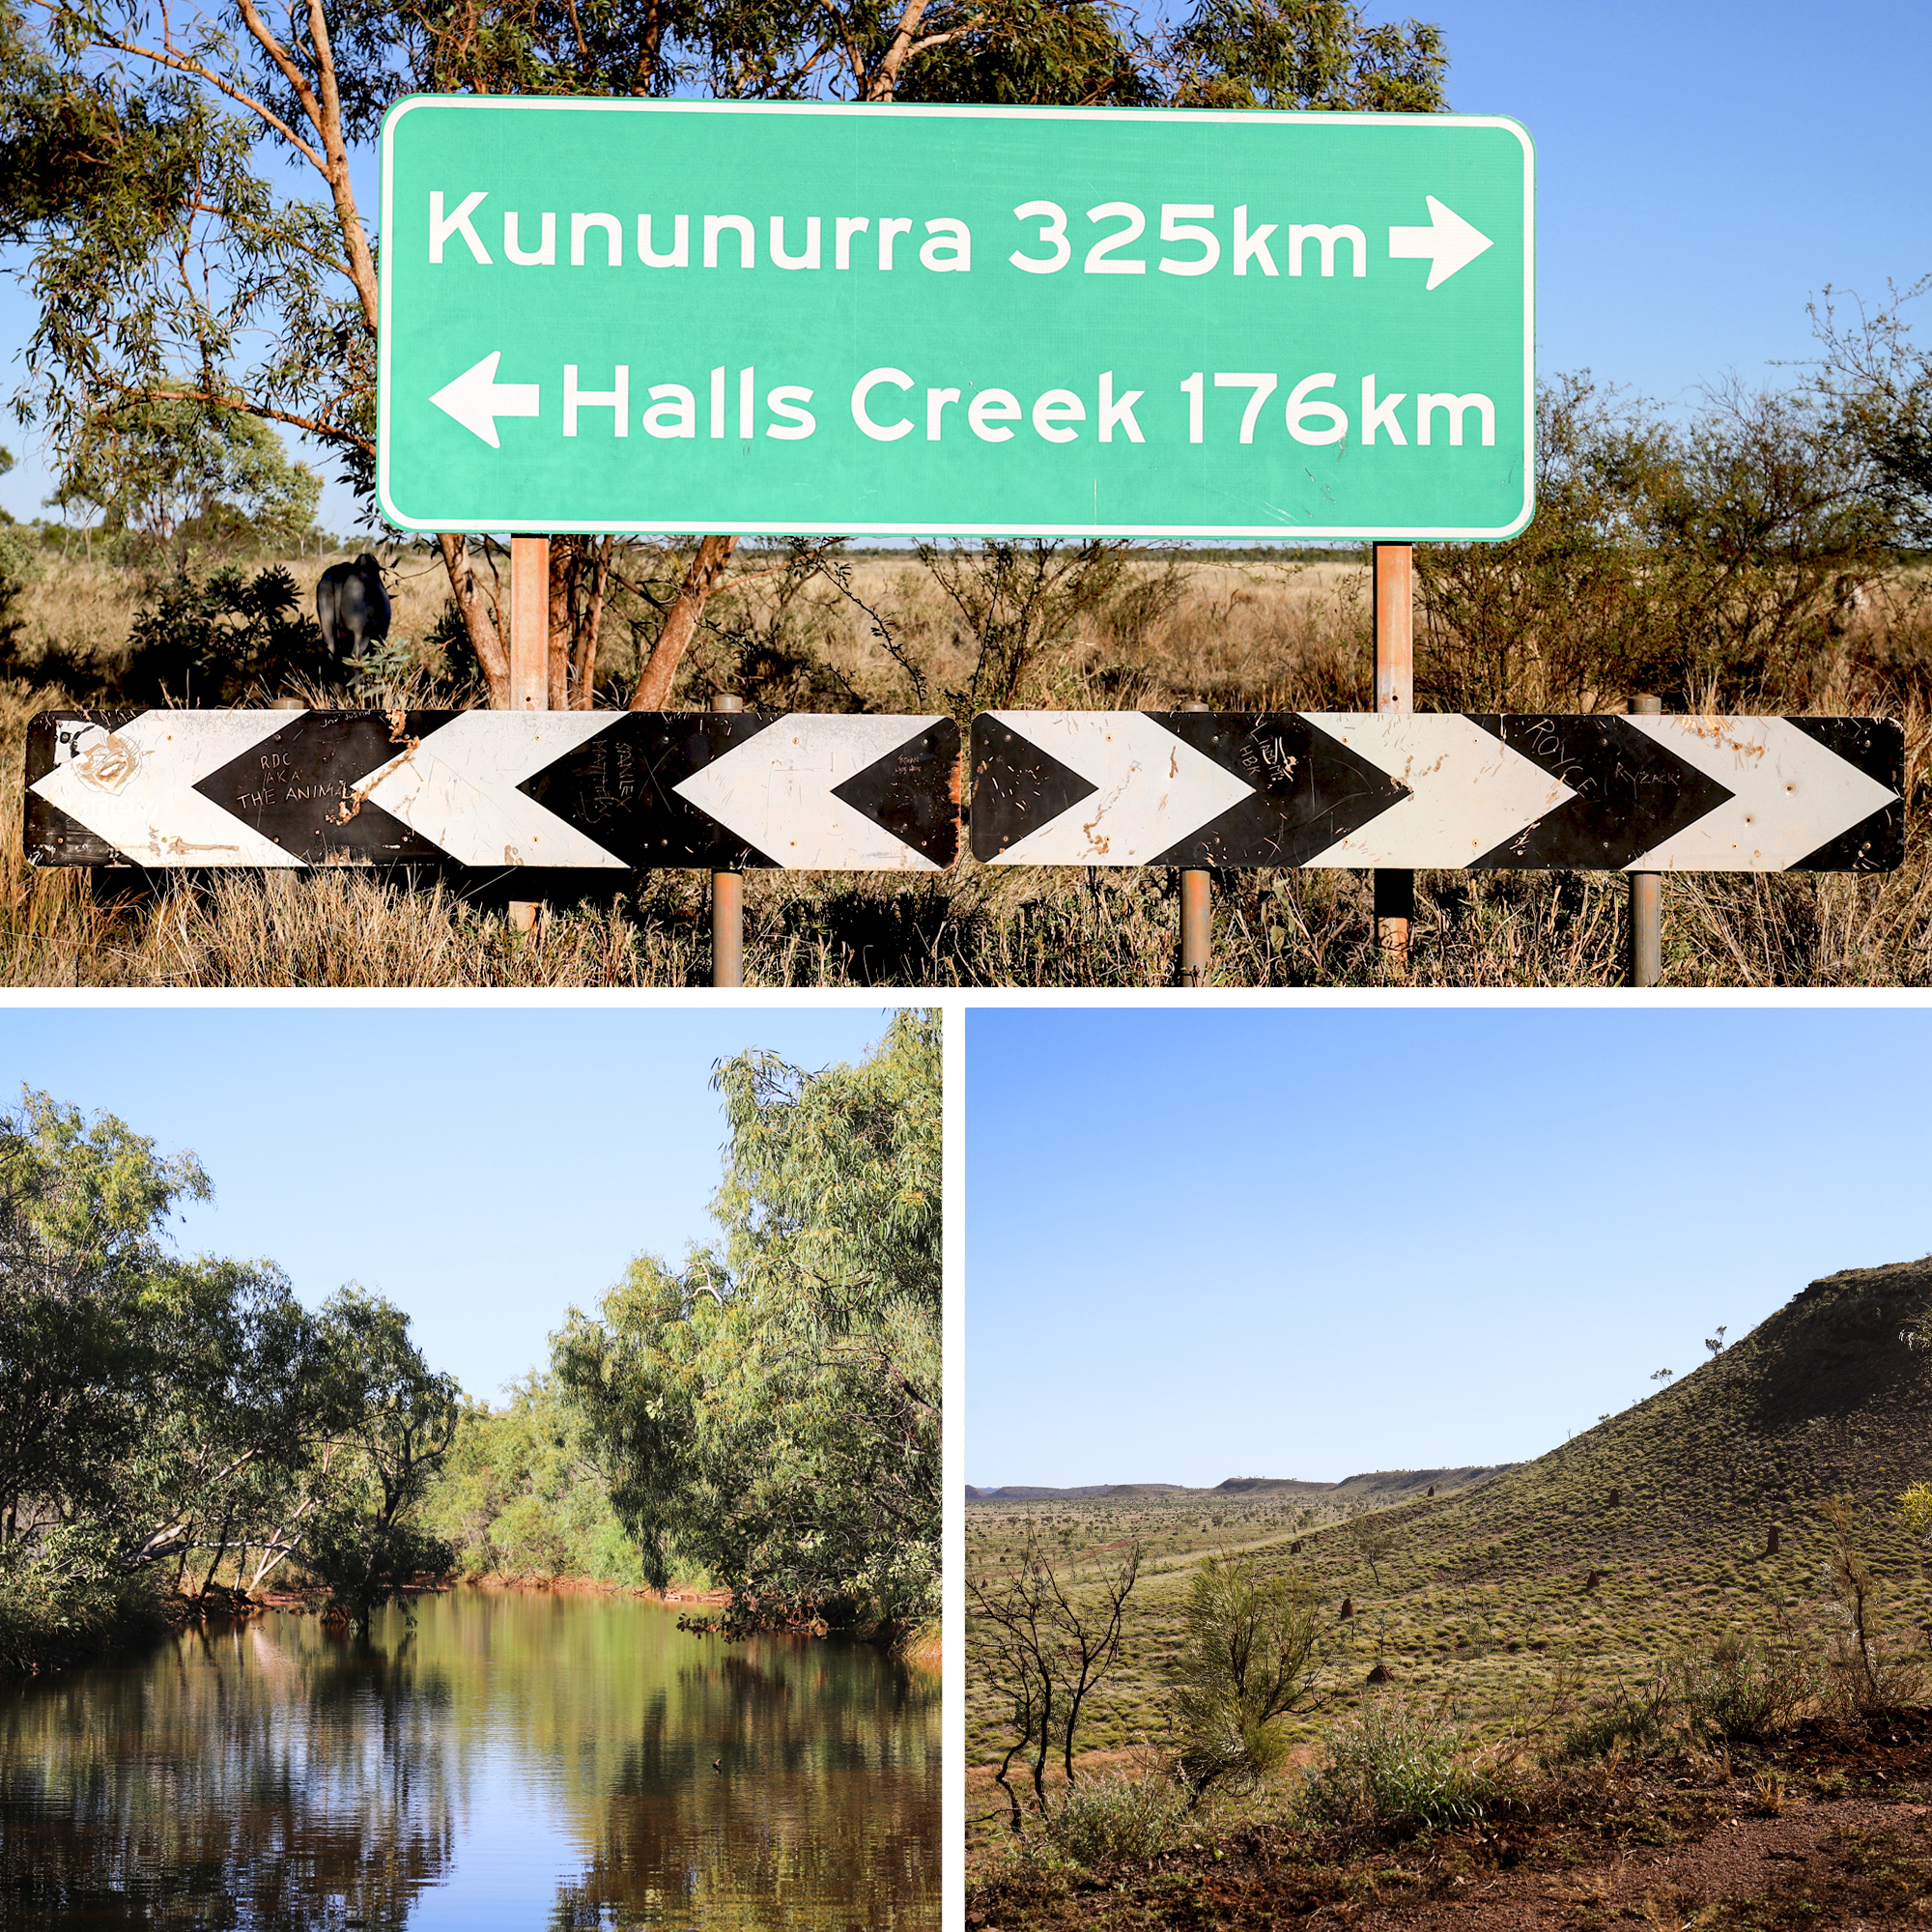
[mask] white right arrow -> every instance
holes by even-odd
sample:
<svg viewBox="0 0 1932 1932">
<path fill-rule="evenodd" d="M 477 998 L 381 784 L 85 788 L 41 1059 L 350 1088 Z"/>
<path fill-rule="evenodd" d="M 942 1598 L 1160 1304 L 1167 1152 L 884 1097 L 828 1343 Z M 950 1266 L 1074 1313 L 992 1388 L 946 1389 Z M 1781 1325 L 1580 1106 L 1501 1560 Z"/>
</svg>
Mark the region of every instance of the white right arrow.
<svg viewBox="0 0 1932 1932">
<path fill-rule="evenodd" d="M 1891 802 L 1897 795 L 1790 722 L 1776 717 L 1634 716 L 1619 721 L 1646 734 L 1732 792 L 1732 798 L 1626 867 L 1626 870 L 1785 870 Z"/>
<path fill-rule="evenodd" d="M 999 855 L 1000 865 L 1140 866 L 1254 795 L 1254 786 L 1180 740 L 1147 714 L 1135 712 L 994 712 L 990 714 L 1096 787 L 1095 791 L 1020 838 Z"/>
<path fill-rule="evenodd" d="M 496 419 L 499 417 L 537 417 L 540 412 L 540 389 L 537 384 L 497 384 L 495 379 L 501 352 L 493 352 L 432 396 L 430 401 L 494 448 L 500 447 Z"/>
<path fill-rule="evenodd" d="M 1575 791 L 1461 714 L 1384 713 L 1340 715 L 1303 714 L 1312 725 L 1343 743 L 1406 787 L 1412 793 L 1305 863 L 1310 867 L 1463 867 L 1575 796 Z"/>
<path fill-rule="evenodd" d="M 1492 241 L 1430 194 L 1425 197 L 1432 218 L 1430 226 L 1391 226 L 1389 230 L 1389 254 L 1392 259 L 1417 258 L 1430 260 L 1432 264 L 1425 290 L 1433 290 L 1494 244 Z"/>
</svg>

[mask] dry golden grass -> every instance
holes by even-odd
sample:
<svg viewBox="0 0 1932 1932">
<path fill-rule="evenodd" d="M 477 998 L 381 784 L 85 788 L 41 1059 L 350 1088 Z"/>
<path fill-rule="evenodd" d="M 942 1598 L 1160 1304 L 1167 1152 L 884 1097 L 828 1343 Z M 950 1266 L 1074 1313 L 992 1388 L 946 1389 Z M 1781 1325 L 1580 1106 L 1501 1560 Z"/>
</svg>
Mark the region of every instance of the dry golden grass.
<svg viewBox="0 0 1932 1932">
<path fill-rule="evenodd" d="M 0 683 L 0 782 L 12 803 L 0 850 L 0 981 L 16 985 L 686 985 L 710 978 L 705 881 L 694 872 L 649 874 L 616 906 L 557 907 L 534 936 L 511 932 L 500 911 L 352 873 L 165 881 L 154 895 L 115 895 L 114 874 L 32 873 L 20 850 L 25 720 L 61 695 Z M 1008 869 L 964 861 L 940 876 L 753 873 L 746 882 L 745 980 L 754 985 L 1163 987 L 1175 980 L 1179 881 L 1169 870 Z M 1906 865 L 1892 875 L 1670 875 L 1662 883 L 1666 985 L 1922 985 L 1932 979 L 1932 873 L 1920 805 L 1931 731 L 1908 667 L 1932 658 L 1923 584 L 1901 574 L 1804 705 L 1814 712 L 1889 711 L 1906 726 L 1909 810 Z M 1613 986 L 1623 981 L 1627 884 L 1615 874 L 1422 873 L 1408 966 L 1399 972 L 1378 950 L 1366 875 L 1312 871 L 1224 874 L 1216 880 L 1212 983 L 1230 985 Z M 1227 707 L 1356 709 L 1369 702 L 1368 572 L 1353 564 L 1186 563 L 1178 597 L 1134 599 L 1169 567 L 1158 559 L 1136 564 L 1123 592 L 1054 641 L 1025 677 L 1022 703 L 1162 709 L 1197 696 Z M 934 582 L 911 559 L 855 558 L 846 594 L 820 581 L 781 610 L 774 579 L 746 587 L 721 617 L 825 666 L 870 708 L 908 709 L 908 682 L 873 631 L 878 619 L 928 673 L 931 709 L 970 676 L 973 659 Z M 28 638 L 111 659 L 138 604 L 138 586 L 107 566 L 53 560 L 23 602 Z M 405 554 L 397 567 L 395 636 L 421 641 L 442 605 L 440 564 Z M 682 702 L 697 703 L 721 644 L 712 638 L 696 654 Z M 313 557 L 289 563 L 305 598 L 322 564 Z"/>
</svg>

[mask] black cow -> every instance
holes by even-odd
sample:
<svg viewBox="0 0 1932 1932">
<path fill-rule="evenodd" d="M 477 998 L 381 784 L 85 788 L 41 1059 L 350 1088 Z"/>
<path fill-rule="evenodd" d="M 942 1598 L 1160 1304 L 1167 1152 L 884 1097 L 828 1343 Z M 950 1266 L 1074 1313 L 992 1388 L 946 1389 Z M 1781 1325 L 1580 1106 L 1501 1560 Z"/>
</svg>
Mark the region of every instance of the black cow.
<svg viewBox="0 0 1932 1932">
<path fill-rule="evenodd" d="M 366 643 L 384 640 L 391 621 L 391 606 L 383 582 L 382 566 L 374 556 L 364 552 L 351 563 L 338 563 L 325 570 L 318 581 L 316 595 L 317 617 L 328 654 L 337 660 L 362 658 Z"/>
</svg>

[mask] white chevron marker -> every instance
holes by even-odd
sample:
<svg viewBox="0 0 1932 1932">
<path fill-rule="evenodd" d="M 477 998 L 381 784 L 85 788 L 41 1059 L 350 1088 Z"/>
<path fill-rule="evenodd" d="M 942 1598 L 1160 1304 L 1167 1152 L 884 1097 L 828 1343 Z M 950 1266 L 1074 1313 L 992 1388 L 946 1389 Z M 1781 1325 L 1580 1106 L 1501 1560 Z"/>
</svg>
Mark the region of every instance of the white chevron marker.
<svg viewBox="0 0 1932 1932">
<path fill-rule="evenodd" d="M 997 862 L 1006 865 L 1141 866 L 1251 796 L 1256 788 L 1181 741 L 1149 716 L 1136 712 L 994 712 L 991 716 L 1099 788 L 1006 849 Z"/>
<path fill-rule="evenodd" d="M 625 869 L 624 863 L 517 788 L 523 781 L 579 748 L 624 714 L 563 711 L 515 714 L 477 710 L 461 714 L 352 786 L 353 796 L 375 805 L 466 865 L 484 867 L 530 866 Z"/>
<path fill-rule="evenodd" d="M 73 741 L 71 755 L 34 784 L 31 789 L 139 865 L 157 867 L 224 865 L 300 867 L 302 863 L 241 819 L 193 789 L 195 783 L 290 724 L 300 713 L 149 710 L 112 732 L 98 726 L 82 728 Z"/>
<path fill-rule="evenodd" d="M 674 791 L 784 868 L 930 871 L 942 868 L 832 792 L 938 722 L 935 718 L 788 714 L 679 782 Z"/>
<path fill-rule="evenodd" d="M 1773 717 L 1633 716 L 1623 720 L 1734 793 L 1731 799 L 1627 866 L 1626 870 L 1780 870 L 1788 868 L 1891 802 L 1897 796 L 1790 722 Z"/>
<path fill-rule="evenodd" d="M 1355 715 L 1303 714 L 1313 726 L 1336 738 L 1411 790 L 1411 795 L 1305 863 L 1321 867 L 1463 867 L 1576 795 L 1573 790 L 1462 715 L 1387 713 Z"/>
</svg>

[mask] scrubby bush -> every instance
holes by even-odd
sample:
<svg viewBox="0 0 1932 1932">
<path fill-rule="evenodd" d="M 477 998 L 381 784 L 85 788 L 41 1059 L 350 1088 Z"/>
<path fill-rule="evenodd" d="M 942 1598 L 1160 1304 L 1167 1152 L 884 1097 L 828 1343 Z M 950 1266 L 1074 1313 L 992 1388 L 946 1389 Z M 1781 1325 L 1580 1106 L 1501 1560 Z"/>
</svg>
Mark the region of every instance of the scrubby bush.
<svg viewBox="0 0 1932 1932">
<path fill-rule="evenodd" d="M 1634 1690 L 1622 1682 L 1561 1738 L 1557 1755 L 1571 1760 L 1606 1757 L 1620 1747 L 1638 1752 L 1657 1746 L 1667 1734 L 1670 1710 L 1670 1688 L 1666 1675 L 1660 1669 L 1648 1684 Z"/>
<path fill-rule="evenodd" d="M 1822 1681 L 1819 1666 L 1790 1646 L 1776 1648 L 1726 1634 L 1705 1653 L 1685 1655 L 1673 1661 L 1671 1675 L 1674 1697 L 1693 1728 L 1736 1742 L 1762 1742 L 1787 1731 L 1801 1707 L 1816 1696 Z"/>
<path fill-rule="evenodd" d="M 1398 1694 L 1373 1696 L 1355 1720 L 1336 1727 L 1328 1739 L 1325 1763 L 1306 1776 L 1300 1808 L 1310 1823 L 1326 1826 L 1371 1826 L 1406 1836 L 1462 1825 L 1480 1818 L 1503 1796 L 1500 1776 L 1470 1755 L 1468 1735 L 1446 1713 L 1410 1706 Z"/>
<path fill-rule="evenodd" d="M 1182 1639 L 1175 1664 L 1168 1720 L 1179 1741 L 1179 1768 L 1197 1799 L 1217 1783 L 1249 1788 L 1280 1768 L 1290 1748 L 1279 1720 L 1306 1697 L 1319 1634 L 1313 1592 L 1302 1578 L 1289 1576 L 1261 1577 L 1251 1557 L 1209 1557 L 1197 1566 L 1182 1611 Z"/>
<path fill-rule="evenodd" d="M 1189 1805 L 1187 1792 L 1173 1779 L 1148 1764 L 1132 1774 L 1117 1773 L 1086 1777 L 1068 1789 L 1051 1813 L 1041 1821 L 1037 1833 L 1049 1849 L 1065 1860 L 1090 1869 L 1155 1856 L 1175 1842 Z"/>
</svg>

